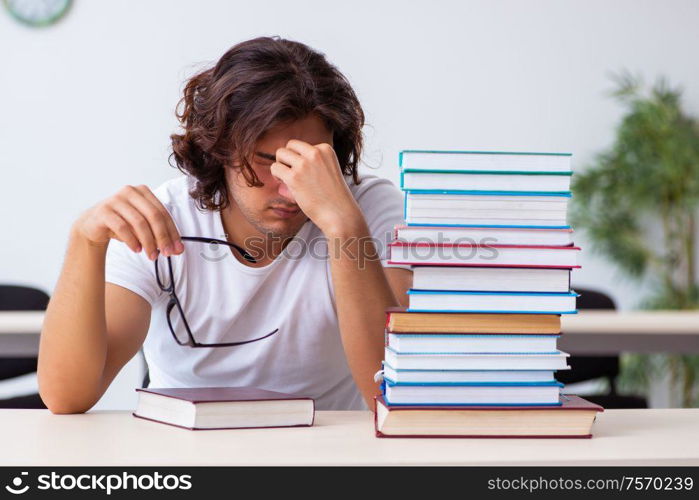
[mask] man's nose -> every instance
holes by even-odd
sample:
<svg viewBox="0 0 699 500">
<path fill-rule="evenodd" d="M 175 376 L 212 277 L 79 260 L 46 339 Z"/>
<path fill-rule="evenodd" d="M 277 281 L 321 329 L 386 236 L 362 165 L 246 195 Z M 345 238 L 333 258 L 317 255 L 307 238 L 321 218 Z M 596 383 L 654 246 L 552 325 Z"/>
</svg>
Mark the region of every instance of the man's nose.
<svg viewBox="0 0 699 500">
<path fill-rule="evenodd" d="M 295 197 L 293 195 L 287 185 L 282 182 L 279 182 L 278 191 L 279 194 L 290 201 L 290 203 L 296 203 Z"/>
</svg>

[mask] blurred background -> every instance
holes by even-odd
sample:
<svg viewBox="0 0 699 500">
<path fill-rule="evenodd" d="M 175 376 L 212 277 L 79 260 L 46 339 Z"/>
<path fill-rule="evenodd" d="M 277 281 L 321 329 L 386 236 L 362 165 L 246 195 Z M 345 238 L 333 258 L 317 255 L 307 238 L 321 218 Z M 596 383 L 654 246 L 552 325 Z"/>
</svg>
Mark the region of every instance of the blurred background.
<svg viewBox="0 0 699 500">
<path fill-rule="evenodd" d="M 0 285 L 30 286 L 51 294 L 60 270 L 70 225 L 82 211 L 129 183 L 156 186 L 179 173 L 168 165 L 169 135 L 176 130 L 175 108 L 186 77 L 216 61 L 230 46 L 254 36 L 275 35 L 301 41 L 325 53 L 352 82 L 367 115 L 364 169 L 398 183 L 397 151 L 408 148 L 572 152 L 575 172 L 581 179 L 574 196 L 575 242 L 582 247 L 581 268 L 573 273 L 575 287 L 604 294 L 620 312 L 651 308 L 693 309 L 697 307 L 694 242 L 699 176 L 696 117 L 699 113 L 699 29 L 699 3 L 693 0 L 540 1 L 502 0 L 422 2 L 418 1 L 293 1 L 248 2 L 167 0 L 103 2 L 80 0 L 7 0 L 0 4 L 0 164 L 2 175 L 0 182 Z M 655 407 L 696 405 L 696 330 L 688 348 L 669 354 L 625 351 L 587 382 L 578 383 L 579 392 L 630 394 Z M 144 370 L 140 356 L 126 366 L 96 408 L 133 408 Z M 11 377 L 9 351 L 0 361 L 9 375 L 0 384 L 0 398 L 20 398 L 37 390 L 34 371 Z M 652 264 L 660 259 L 683 275 L 668 284 L 668 270 Z M 0 309 L 19 309 L 8 300 Z M 679 249 L 668 257 L 663 248 Z"/>
</svg>

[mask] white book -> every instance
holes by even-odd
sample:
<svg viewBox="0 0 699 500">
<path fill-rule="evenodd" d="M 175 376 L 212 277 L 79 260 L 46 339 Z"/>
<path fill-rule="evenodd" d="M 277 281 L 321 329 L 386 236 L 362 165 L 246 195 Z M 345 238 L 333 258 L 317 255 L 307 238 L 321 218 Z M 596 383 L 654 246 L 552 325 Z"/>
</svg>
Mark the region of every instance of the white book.
<svg viewBox="0 0 699 500">
<path fill-rule="evenodd" d="M 447 382 L 456 383 L 492 383 L 515 382 L 523 383 L 538 382 L 549 382 L 554 380 L 554 370 L 411 370 L 398 370 L 385 363 L 383 369 L 383 378 L 396 383 L 443 383 Z"/>
<path fill-rule="evenodd" d="M 469 211 L 474 210 L 490 211 L 494 213 L 505 210 L 516 211 L 528 210 L 533 212 L 542 211 L 566 212 L 570 196 L 540 195 L 490 195 L 430 193 L 408 192 L 406 196 L 407 208 L 425 209 L 426 208 Z"/>
<path fill-rule="evenodd" d="M 571 268 L 578 267 L 577 258 L 580 247 L 510 246 L 486 243 L 477 245 L 467 244 L 457 244 L 405 243 L 395 241 L 389 244 L 390 254 L 389 262 L 393 264 L 432 265 L 450 265 L 454 266 L 463 265 L 478 266 Z"/>
<path fill-rule="evenodd" d="M 409 369 L 422 370 L 559 370 L 568 368 L 567 359 L 570 355 L 561 351 L 552 354 L 420 354 L 400 354 L 386 346 L 385 351 L 385 363 L 397 370 Z"/>
<path fill-rule="evenodd" d="M 515 171 L 544 172 L 548 171 L 565 172 L 570 172 L 572 155 L 568 153 L 501 152 L 467 151 L 441 151 L 405 150 L 400 152 L 399 161 L 402 169 L 439 170 L 469 170 L 492 171 Z"/>
<path fill-rule="evenodd" d="M 536 227 L 552 227 L 554 228 L 567 227 L 567 220 L 565 214 L 559 216 L 554 214 L 549 218 L 542 219 L 526 218 L 520 218 L 513 216 L 500 218 L 502 217 L 481 218 L 477 217 L 448 217 L 441 214 L 437 215 L 430 215 L 412 214 L 405 218 L 406 222 L 410 224 L 421 224 L 434 225 L 447 224 L 469 226 L 494 226 L 511 227 L 515 226 Z"/>
<path fill-rule="evenodd" d="M 490 334 L 483 335 L 471 334 L 432 334 L 388 333 L 388 346 L 400 353 L 537 353 L 546 353 L 555 352 L 558 335 L 522 335 L 506 334 L 502 335 Z"/>
<path fill-rule="evenodd" d="M 409 192 L 406 195 L 405 219 L 408 224 L 440 224 L 480 226 L 512 226 L 567 227 L 567 208 L 570 197 L 562 196 L 527 196 L 444 194 L 415 193 Z"/>
<path fill-rule="evenodd" d="M 459 267 L 439 266 L 414 266 L 413 271 L 413 288 L 423 290 L 489 291 L 520 292 L 546 292 L 559 293 L 568 292 L 570 287 L 570 269 L 538 268 L 480 267 L 463 266 Z"/>
<path fill-rule="evenodd" d="M 497 174 L 465 173 L 457 172 L 449 173 L 415 172 L 402 172 L 401 177 L 402 182 L 401 186 L 404 191 L 417 190 L 463 191 L 512 192 L 543 192 L 568 193 L 570 189 L 570 175 L 520 174 Z"/>
<path fill-rule="evenodd" d="M 574 292 L 560 293 L 489 292 L 439 291 L 429 291 L 411 289 L 407 291 L 409 298 L 408 312 L 465 312 L 488 313 L 528 313 L 551 314 L 571 314 L 576 312 L 576 299 L 578 295 Z"/>
<path fill-rule="evenodd" d="M 484 244 L 546 246 L 567 246 L 572 244 L 572 229 L 515 228 L 473 227 L 424 226 L 415 225 L 403 225 L 395 227 L 395 238 L 397 242 L 406 243 L 466 243 L 474 245 Z"/>
<path fill-rule="evenodd" d="M 558 404 L 560 397 L 560 388 L 562 384 L 554 382 L 549 385 L 514 385 L 510 386 L 490 385 L 477 386 L 447 385 L 442 386 L 428 385 L 394 385 L 386 384 L 384 397 L 388 404 L 426 404 L 430 405 L 445 404 L 470 404 L 497 405 Z"/>
</svg>

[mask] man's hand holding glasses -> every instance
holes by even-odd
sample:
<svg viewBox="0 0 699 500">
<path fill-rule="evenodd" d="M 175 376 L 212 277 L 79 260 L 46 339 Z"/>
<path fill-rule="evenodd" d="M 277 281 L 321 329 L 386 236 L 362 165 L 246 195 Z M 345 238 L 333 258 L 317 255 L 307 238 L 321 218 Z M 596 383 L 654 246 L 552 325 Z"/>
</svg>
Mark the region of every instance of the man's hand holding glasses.
<svg viewBox="0 0 699 500">
<path fill-rule="evenodd" d="M 178 231 L 171 216 L 164 206 L 147 186 L 125 186 L 118 193 L 93 207 L 81 216 L 75 227 L 89 242 L 97 246 L 107 247 L 111 238 L 125 243 L 135 253 L 143 251 L 155 265 L 155 278 L 161 291 L 169 295 L 166 311 L 167 322 L 173 338 L 179 345 L 193 347 L 230 347 L 243 345 L 265 339 L 277 333 L 278 329 L 264 335 L 241 341 L 217 343 L 200 343 L 195 339 L 185 315 L 183 306 L 176 293 L 176 282 L 171 258 L 184 252 L 183 241 L 201 244 L 219 244 L 234 248 L 247 262 L 256 263 L 255 259 L 241 247 L 227 241 L 197 236 L 181 236 Z M 166 268 L 162 270 L 158 263 L 159 254 L 166 257 Z M 173 321 L 177 317 L 183 326 L 176 328 Z"/>
<path fill-rule="evenodd" d="M 178 231 L 170 214 L 163 205 L 147 186 L 125 186 L 114 195 L 96 205 L 82 215 L 76 223 L 76 229 L 90 242 L 98 246 L 107 246 L 110 239 L 115 239 L 124 242 L 134 253 L 144 251 L 151 261 L 155 261 L 160 253 L 165 256 L 179 255 L 185 250 Z"/>
</svg>

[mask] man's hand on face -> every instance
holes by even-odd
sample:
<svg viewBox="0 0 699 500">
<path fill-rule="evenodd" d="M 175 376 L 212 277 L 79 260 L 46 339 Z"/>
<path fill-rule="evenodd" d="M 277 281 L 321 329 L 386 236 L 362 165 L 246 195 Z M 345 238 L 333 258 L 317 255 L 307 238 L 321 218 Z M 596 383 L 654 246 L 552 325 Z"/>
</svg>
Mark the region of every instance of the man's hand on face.
<svg viewBox="0 0 699 500">
<path fill-rule="evenodd" d="M 271 173 L 286 186 L 300 208 L 319 228 L 327 236 L 342 233 L 361 219 L 361 210 L 352 195 L 343 175 L 334 150 L 329 144 L 322 143 L 314 146 L 299 140 L 293 139 L 283 148 L 276 149 L 276 162 L 271 165 Z"/>
</svg>

